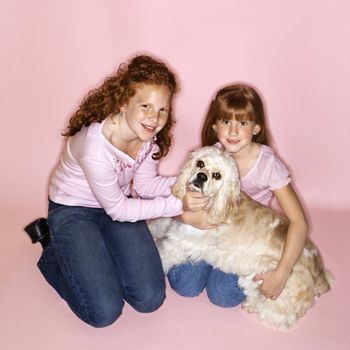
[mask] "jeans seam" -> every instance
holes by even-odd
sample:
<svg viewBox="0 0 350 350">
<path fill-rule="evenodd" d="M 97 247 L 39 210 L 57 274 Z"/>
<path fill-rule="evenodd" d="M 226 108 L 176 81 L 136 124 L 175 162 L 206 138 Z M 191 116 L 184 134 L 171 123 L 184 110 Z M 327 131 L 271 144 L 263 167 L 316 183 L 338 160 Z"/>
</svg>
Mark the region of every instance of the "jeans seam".
<svg viewBox="0 0 350 350">
<path fill-rule="evenodd" d="M 113 258 L 114 263 L 115 262 L 117 270 L 118 275 L 123 288 L 123 299 L 125 296 L 125 286 L 126 288 L 125 280 L 126 280 L 124 276 L 125 274 L 119 263 L 117 258 L 114 253 L 114 251 L 109 244 L 108 241 L 104 240 L 104 242 L 108 250 Z"/>
<path fill-rule="evenodd" d="M 123 298 L 124 300 L 125 288 L 125 281 L 124 274 L 119 263 L 118 264 L 118 260 L 115 255 L 113 250 L 107 240 L 103 238 L 103 240 L 108 250 L 113 258 L 114 263 L 115 262 L 119 278 L 120 278 L 120 281 L 123 288 Z M 99 221 L 101 225 L 102 223 L 102 222 L 107 214 L 103 211 L 101 211 L 100 213 L 100 217 Z"/>
<path fill-rule="evenodd" d="M 79 299 L 81 300 L 82 307 L 79 306 L 79 315 L 86 323 L 91 317 L 91 315 L 87 301 L 87 299 L 81 289 L 79 283 L 77 283 L 76 279 L 64 257 L 61 252 L 61 250 L 59 246 L 55 244 L 52 246 L 56 247 L 56 251 L 60 258 L 63 264 L 63 266 L 64 274 L 63 272 L 64 277 L 69 279 L 74 287 L 74 291 L 79 295 Z M 86 315 L 80 310 L 84 307 L 86 314 Z"/>
<path fill-rule="evenodd" d="M 52 237 L 52 243 L 63 265 L 63 276 L 72 282 L 71 283 L 74 287 L 74 291 L 80 296 L 77 300 L 81 299 L 81 305 L 82 306 L 78 305 L 79 312 L 79 316 L 83 321 L 88 322 L 91 318 L 91 313 L 88 305 L 87 300 L 81 288 L 74 275 L 69 267 L 69 265 L 63 255 L 60 247 L 55 238 L 55 235 L 51 235 Z M 64 225 L 76 217 L 87 216 L 87 208 L 82 208 L 81 213 L 73 213 L 58 222 L 60 223 L 56 226 L 54 226 L 52 231 L 56 232 L 60 230 Z M 86 315 L 82 311 L 84 308 Z M 55 209 L 60 209 L 59 207 Z"/>
<path fill-rule="evenodd" d="M 119 262 L 114 250 L 108 242 L 107 240 L 104 240 L 106 246 L 110 253 L 113 258 L 114 263 L 115 262 L 117 270 L 123 290 L 123 299 L 129 302 L 130 301 L 134 304 L 138 305 L 143 302 L 134 298 L 128 293 L 125 292 L 130 286 L 126 283 L 128 279 L 126 278 L 126 274 L 121 263 Z M 101 216 L 102 218 L 102 214 L 101 212 Z"/>
</svg>

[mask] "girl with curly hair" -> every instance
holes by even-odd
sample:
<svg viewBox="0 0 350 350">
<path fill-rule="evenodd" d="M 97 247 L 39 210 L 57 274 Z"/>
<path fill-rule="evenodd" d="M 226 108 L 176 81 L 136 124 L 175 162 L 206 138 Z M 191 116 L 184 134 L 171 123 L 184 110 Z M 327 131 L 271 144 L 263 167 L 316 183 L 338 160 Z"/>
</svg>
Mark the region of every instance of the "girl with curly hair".
<svg viewBox="0 0 350 350">
<path fill-rule="evenodd" d="M 136 56 L 127 64 L 122 64 L 115 75 L 108 77 L 100 87 L 90 92 L 70 120 L 64 136 L 68 137 L 61 159 L 50 180 L 48 219 L 39 218 L 24 228 L 34 243 L 39 241 L 44 249 L 38 267 L 48 282 L 68 304 L 74 313 L 85 322 L 95 327 L 103 327 L 111 324 L 120 316 L 125 300 L 138 312 L 152 312 L 161 306 L 165 297 L 164 276 L 159 254 L 144 220 L 164 216 L 175 216 L 182 213 L 182 208 L 191 204 L 183 202 L 171 195 L 171 187 L 177 178 L 157 176 L 157 161 L 168 153 L 171 141 L 170 131 L 174 121 L 172 114 L 172 100 L 177 88 L 175 76 L 164 63 L 148 56 Z"/>
</svg>

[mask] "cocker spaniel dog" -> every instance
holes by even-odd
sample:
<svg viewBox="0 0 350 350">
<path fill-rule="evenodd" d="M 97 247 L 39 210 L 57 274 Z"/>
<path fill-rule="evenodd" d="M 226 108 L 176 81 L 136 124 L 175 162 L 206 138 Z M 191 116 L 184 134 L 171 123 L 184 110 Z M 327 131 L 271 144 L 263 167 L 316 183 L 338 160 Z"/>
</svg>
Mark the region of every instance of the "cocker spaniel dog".
<svg viewBox="0 0 350 350">
<path fill-rule="evenodd" d="M 316 247 L 310 240 L 306 241 L 304 249 L 279 297 L 274 300 L 265 297 L 258 291 L 259 282 L 253 282 L 253 276 L 275 269 L 281 257 L 286 239 L 288 224 L 287 220 L 268 208 L 258 203 L 240 191 L 240 184 L 238 170 L 232 157 L 212 146 L 201 148 L 192 153 L 182 170 L 173 189 L 173 194 L 179 198 L 183 197 L 188 189 L 199 191 L 206 196 L 211 196 L 209 219 L 212 224 L 219 224 L 214 228 L 202 231 L 173 218 L 161 218 L 150 222 L 149 225 L 152 235 L 156 238 L 165 273 L 173 266 L 187 262 L 203 260 L 226 273 L 236 273 L 239 277 L 239 284 L 244 290 L 247 299 L 242 303 L 243 309 L 250 313 L 257 313 L 260 321 L 275 329 L 287 329 L 295 325 L 299 318 L 313 305 L 315 297 L 330 290 L 331 276 L 325 269 Z"/>
</svg>

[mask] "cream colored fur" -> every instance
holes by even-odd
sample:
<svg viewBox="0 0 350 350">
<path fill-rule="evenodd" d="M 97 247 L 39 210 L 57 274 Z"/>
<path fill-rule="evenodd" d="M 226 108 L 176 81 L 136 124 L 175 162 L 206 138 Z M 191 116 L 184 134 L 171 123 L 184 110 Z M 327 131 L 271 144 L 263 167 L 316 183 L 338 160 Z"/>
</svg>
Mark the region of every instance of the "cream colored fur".
<svg viewBox="0 0 350 350">
<path fill-rule="evenodd" d="M 208 230 L 200 230 L 171 218 L 162 218 L 152 221 L 149 225 L 151 231 L 157 242 L 165 273 L 173 266 L 190 261 L 198 261 L 203 260 L 227 273 L 234 273 L 239 275 L 239 284 L 244 290 L 247 297 L 242 306 L 245 311 L 257 313 L 259 320 L 271 327 L 278 329 L 287 329 L 295 325 L 299 318 L 313 305 L 315 297 L 330 290 L 330 274 L 325 270 L 317 249 L 311 241 L 307 240 L 302 254 L 295 266 L 280 296 L 275 301 L 265 298 L 257 289 L 258 283 L 251 281 L 254 275 L 271 270 L 275 268 L 281 256 L 285 242 L 288 222 L 270 209 L 265 207 L 254 201 L 240 191 L 240 185 L 238 173 L 234 160 L 227 154 L 213 147 L 204 147 L 192 153 L 189 159 L 184 166 L 173 189 L 174 195 L 181 198 L 185 195 L 187 188 L 199 190 L 205 195 L 213 195 L 210 212 L 210 221 L 214 224 L 219 224 L 216 228 Z M 208 179 L 200 189 L 192 184 L 199 172 L 205 173 Z M 213 178 L 214 173 L 220 173 L 221 179 Z M 203 161 L 204 167 L 198 167 L 198 161 Z"/>
</svg>

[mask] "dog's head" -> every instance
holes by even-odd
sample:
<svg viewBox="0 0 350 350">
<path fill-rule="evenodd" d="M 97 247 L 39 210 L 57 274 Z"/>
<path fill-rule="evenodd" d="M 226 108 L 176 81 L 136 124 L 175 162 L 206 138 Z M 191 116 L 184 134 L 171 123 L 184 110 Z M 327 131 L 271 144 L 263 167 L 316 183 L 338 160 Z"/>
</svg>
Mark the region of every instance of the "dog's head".
<svg viewBox="0 0 350 350">
<path fill-rule="evenodd" d="M 237 210 L 240 188 L 240 184 L 238 171 L 235 162 L 229 154 L 218 149 L 214 146 L 207 146 L 194 151 L 184 165 L 173 189 L 173 194 L 177 197 L 182 199 L 188 189 L 200 192 L 205 196 L 211 196 L 212 200 L 209 219 L 213 223 L 222 223 L 228 220 L 229 214 Z"/>
</svg>

